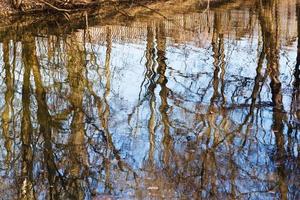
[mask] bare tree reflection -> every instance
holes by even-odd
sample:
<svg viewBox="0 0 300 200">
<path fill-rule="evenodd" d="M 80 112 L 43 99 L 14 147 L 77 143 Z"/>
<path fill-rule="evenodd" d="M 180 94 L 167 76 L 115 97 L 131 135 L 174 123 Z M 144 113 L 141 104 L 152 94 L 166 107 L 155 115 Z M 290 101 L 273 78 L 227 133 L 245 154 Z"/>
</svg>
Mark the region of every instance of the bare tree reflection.
<svg viewBox="0 0 300 200">
<path fill-rule="evenodd" d="M 5 82 L 6 86 L 5 99 L 5 107 L 3 112 L 2 113 L 2 124 L 3 136 L 5 139 L 5 147 L 7 152 L 5 165 L 6 164 L 8 169 L 10 168 L 9 166 L 11 161 L 12 147 L 13 142 L 12 139 L 13 139 L 10 134 L 10 122 L 12 115 L 11 117 L 11 112 L 13 108 L 12 106 L 13 96 L 14 80 L 12 74 L 14 72 L 13 68 L 10 63 L 9 54 L 9 44 L 6 40 L 3 44 L 3 52 L 4 56 L 3 56 L 5 72 Z"/>
<path fill-rule="evenodd" d="M 30 89 L 30 78 L 31 68 L 34 62 L 32 52 L 33 47 L 34 43 L 32 37 L 28 37 L 26 41 L 24 42 L 23 46 L 22 57 L 24 61 L 24 73 L 23 77 L 22 98 L 22 108 L 23 108 L 21 124 L 21 144 L 22 142 L 21 151 L 22 161 L 21 168 L 22 166 L 21 175 L 21 179 L 22 183 L 21 184 L 20 199 L 34 199 L 34 194 L 33 171 L 33 159 L 32 144 L 33 132 L 31 119 L 30 98 L 31 94 Z"/>
<path fill-rule="evenodd" d="M 17 194 L 19 199 L 89 199 L 106 198 L 175 199 L 250 199 L 271 198 L 294 199 L 298 197 L 299 175 L 298 149 L 299 143 L 299 117 L 300 14 L 299 3 L 295 10 L 289 2 L 287 10 L 282 10 L 279 0 L 259 0 L 240 9 L 237 1 L 224 3 L 211 3 L 210 13 L 177 14 L 172 20 L 161 19 L 149 20 L 143 18 L 134 20 L 128 24 L 105 24 L 85 30 L 71 30 L 66 34 L 25 34 L 16 42 L 5 39 L 0 45 L 2 52 L 0 78 L 0 106 L 1 124 L 0 141 L 5 152 L 0 155 L 0 181 L 0 195 L 8 186 L 16 185 L 16 189 L 9 190 L 5 195 L 14 198 Z M 289 33 L 282 32 L 284 22 L 294 23 L 293 11 L 297 12 L 298 44 L 296 65 L 291 66 L 294 49 L 289 49 L 294 43 L 296 35 L 290 38 Z"/>
</svg>

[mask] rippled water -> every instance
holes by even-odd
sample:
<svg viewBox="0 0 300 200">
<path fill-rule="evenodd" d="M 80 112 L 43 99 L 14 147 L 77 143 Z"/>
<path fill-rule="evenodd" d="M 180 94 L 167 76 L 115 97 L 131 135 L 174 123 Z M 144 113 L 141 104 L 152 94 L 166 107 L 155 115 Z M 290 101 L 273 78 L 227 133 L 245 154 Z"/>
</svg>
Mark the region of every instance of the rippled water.
<svg viewBox="0 0 300 200">
<path fill-rule="evenodd" d="M 295 0 L 280 1 L 274 0 L 212 4 L 208 9 L 196 6 L 200 2 L 188 1 L 192 6 L 177 6 L 165 3 L 166 8 L 157 11 L 151 8 L 143 8 L 151 12 L 139 13 L 133 18 L 127 15 L 127 20 L 101 21 L 88 24 L 86 29 L 68 29 L 67 34 L 58 34 L 62 28 L 48 32 L 30 29 L 16 32 L 17 36 L 0 34 L 0 116 L 1 120 L 0 141 L 0 194 L 2 199 L 300 199 L 299 143 L 300 113 L 300 44 L 300 7 Z"/>
</svg>

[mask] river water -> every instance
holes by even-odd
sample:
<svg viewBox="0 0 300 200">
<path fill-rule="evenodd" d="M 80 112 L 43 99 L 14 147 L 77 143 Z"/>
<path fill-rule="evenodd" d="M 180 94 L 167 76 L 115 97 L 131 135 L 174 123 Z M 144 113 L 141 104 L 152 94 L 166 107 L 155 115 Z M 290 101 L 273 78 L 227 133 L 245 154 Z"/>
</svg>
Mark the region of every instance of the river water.
<svg viewBox="0 0 300 200">
<path fill-rule="evenodd" d="M 169 2 L 141 9 L 133 8 L 124 11 L 112 20 L 96 20 L 87 21 L 84 28 L 69 28 L 67 32 L 58 26 L 50 31 L 28 30 L 0 37 L 0 199 L 205 199 L 300 199 L 299 141 L 300 119 L 300 21 L 300 7 L 295 0 L 235 1 L 227 3 L 211 3 L 209 7 L 199 5 L 198 1 L 181 1 L 182 7 Z"/>
</svg>

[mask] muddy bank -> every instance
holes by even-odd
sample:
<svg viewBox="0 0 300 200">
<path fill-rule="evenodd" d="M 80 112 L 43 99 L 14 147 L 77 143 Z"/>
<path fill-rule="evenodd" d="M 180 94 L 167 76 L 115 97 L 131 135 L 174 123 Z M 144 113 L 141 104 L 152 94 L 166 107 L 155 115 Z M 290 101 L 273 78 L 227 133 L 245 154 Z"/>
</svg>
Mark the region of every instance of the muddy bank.
<svg viewBox="0 0 300 200">
<path fill-rule="evenodd" d="M 206 12 L 208 4 L 204 1 L 199 2 L 198 0 L 172 0 L 170 1 L 144 1 L 146 2 L 140 1 L 135 3 L 126 1 L 119 2 L 115 1 L 103 1 L 96 6 L 72 9 L 72 12 L 68 12 L 49 10 L 45 10 L 38 12 L 26 13 L 22 11 L 3 17 L 0 21 L 0 42 L 5 39 L 22 40 L 23 33 L 31 33 L 34 35 L 55 34 L 65 34 L 69 32 L 89 26 L 102 25 L 110 25 L 119 24 L 127 25 L 137 20 L 141 21 L 156 21 L 160 19 L 169 19 L 174 15 L 179 13 L 183 14 L 187 12 Z M 233 1 L 220 1 L 210 2 L 210 9 L 233 9 L 245 4 L 246 1 L 249 5 L 254 2 L 250 0 L 237 0 Z"/>
<path fill-rule="evenodd" d="M 141 4 L 149 4 L 159 2 L 168 2 L 170 1 L 148 0 L 0 0 L 0 17 L 3 17 L 11 15 L 24 14 L 36 13 L 47 12 L 51 11 L 54 12 L 61 12 L 72 13 L 87 9 L 97 9 L 101 7 L 105 4 L 109 3 L 113 6 L 116 4 L 123 4 L 131 6 L 129 7 L 135 6 Z M 198 4 L 203 5 L 212 4 L 210 5 L 221 3 L 231 2 L 234 0 L 199 0 Z M 187 2 L 185 1 L 175 1 L 180 4 Z"/>
<path fill-rule="evenodd" d="M 0 16 L 6 16 L 14 14 L 21 14 L 39 12 L 44 11 L 48 11 L 50 10 L 60 12 L 74 12 L 78 9 L 83 9 L 85 8 L 99 5 L 102 1 L 88 0 L 35 0 L 1 0 L 0 3 Z"/>
</svg>

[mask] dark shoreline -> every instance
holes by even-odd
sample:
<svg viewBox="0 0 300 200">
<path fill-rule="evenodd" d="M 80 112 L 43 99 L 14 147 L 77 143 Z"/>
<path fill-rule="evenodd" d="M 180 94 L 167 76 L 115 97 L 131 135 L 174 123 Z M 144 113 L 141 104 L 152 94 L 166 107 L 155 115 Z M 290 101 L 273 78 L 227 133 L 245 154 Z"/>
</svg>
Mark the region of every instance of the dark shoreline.
<svg viewBox="0 0 300 200">
<path fill-rule="evenodd" d="M 50 13 L 71 13 L 81 12 L 85 10 L 96 10 L 100 8 L 109 4 L 112 6 L 121 5 L 127 5 L 133 7 L 142 5 L 146 5 L 154 3 L 164 3 L 173 2 L 179 5 L 175 5 L 180 7 L 180 4 L 184 4 L 192 0 L 168 0 L 164 1 L 156 0 L 102 0 L 98 1 L 92 0 L 73 0 L 71 4 L 69 1 L 53 0 L 20 0 L 23 2 L 19 5 L 15 5 L 10 2 L 14 2 L 18 0 L 3 0 L 3 2 L 0 2 L 0 19 L 13 16 L 20 15 L 29 15 L 34 14 L 43 15 L 45 12 Z M 205 8 L 209 4 L 210 7 L 216 7 L 225 3 L 246 2 L 250 0 L 198 0 L 198 4 Z M 61 3 L 66 2 L 68 3 Z"/>
<path fill-rule="evenodd" d="M 65 34 L 79 29 L 83 29 L 89 26 L 120 24 L 124 24 L 128 25 L 134 21 L 139 20 L 151 21 L 169 18 L 169 17 L 176 13 L 197 12 L 205 12 L 207 5 L 206 3 L 199 3 L 199 1 L 191 0 L 172 0 L 168 1 L 141 1 L 137 3 L 132 3 L 132 1 L 123 1 L 119 2 L 113 1 L 104 1 L 96 6 L 89 6 L 71 11 L 73 12 L 63 12 L 51 10 L 44 10 L 37 12 L 27 12 L 11 14 L 5 17 L 0 17 L 0 41 L 7 39 L 21 40 L 22 33 L 29 32 L 34 35 L 49 34 Z M 246 2 L 252 2 L 248 0 L 229 0 L 224 1 L 210 2 L 210 9 L 233 9 L 237 8 Z"/>
</svg>

